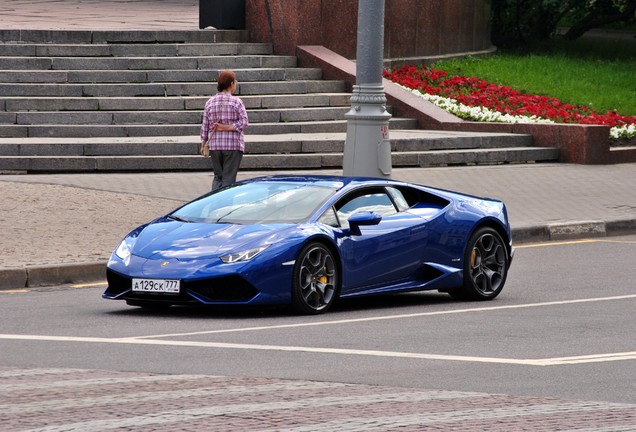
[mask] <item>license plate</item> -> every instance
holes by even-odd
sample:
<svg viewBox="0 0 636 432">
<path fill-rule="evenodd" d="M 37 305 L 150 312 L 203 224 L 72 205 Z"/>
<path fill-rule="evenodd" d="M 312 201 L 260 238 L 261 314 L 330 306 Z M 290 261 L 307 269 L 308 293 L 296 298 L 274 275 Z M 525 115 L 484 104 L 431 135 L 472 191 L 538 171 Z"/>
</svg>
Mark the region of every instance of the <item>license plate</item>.
<svg viewBox="0 0 636 432">
<path fill-rule="evenodd" d="M 132 291 L 136 292 L 153 293 L 163 293 L 178 294 L 180 291 L 180 280 L 154 279 L 132 279 Z"/>
</svg>

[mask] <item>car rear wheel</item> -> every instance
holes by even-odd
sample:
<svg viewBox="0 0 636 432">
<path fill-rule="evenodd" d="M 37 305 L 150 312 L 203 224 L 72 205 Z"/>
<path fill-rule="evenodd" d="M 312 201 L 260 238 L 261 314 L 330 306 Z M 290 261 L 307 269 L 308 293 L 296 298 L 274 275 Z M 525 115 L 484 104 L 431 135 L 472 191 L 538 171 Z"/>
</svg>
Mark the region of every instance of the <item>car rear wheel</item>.
<svg viewBox="0 0 636 432">
<path fill-rule="evenodd" d="M 477 230 L 470 239 L 467 245 L 464 258 L 464 281 L 462 287 L 450 292 L 452 297 L 469 300 L 490 300 L 495 298 L 502 290 L 506 280 L 509 263 L 508 253 L 504 242 L 500 235 L 492 228 L 485 227 Z"/>
<path fill-rule="evenodd" d="M 338 271 L 334 257 L 331 251 L 321 243 L 313 242 L 305 246 L 298 255 L 294 269 L 292 290 L 292 306 L 296 312 L 304 314 L 318 314 L 326 312 L 333 304 L 337 296 L 338 276 Z"/>
</svg>

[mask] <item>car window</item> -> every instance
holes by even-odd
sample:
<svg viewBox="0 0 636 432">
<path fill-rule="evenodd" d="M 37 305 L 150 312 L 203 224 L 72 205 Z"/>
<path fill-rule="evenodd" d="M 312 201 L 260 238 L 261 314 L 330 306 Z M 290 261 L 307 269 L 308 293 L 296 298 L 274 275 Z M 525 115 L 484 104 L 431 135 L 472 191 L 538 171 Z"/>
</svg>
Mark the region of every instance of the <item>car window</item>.
<svg viewBox="0 0 636 432">
<path fill-rule="evenodd" d="M 399 211 L 403 211 L 407 210 L 411 206 L 405 197 L 401 190 L 393 187 L 386 187 L 387 191 L 392 198 L 398 208 Z"/>
<path fill-rule="evenodd" d="M 329 226 L 335 227 L 339 227 L 340 225 L 334 208 L 330 207 L 329 209 L 324 212 L 322 216 L 318 219 L 318 222 L 322 223 Z"/>
<path fill-rule="evenodd" d="M 235 185 L 222 189 L 192 202 L 173 213 L 172 217 L 193 222 L 215 223 L 252 224 L 281 223 L 297 223 L 308 219 L 315 210 L 335 191 L 331 188 L 319 186 L 314 186 L 298 183 L 272 182 L 256 182 Z"/>
<path fill-rule="evenodd" d="M 391 199 L 383 188 L 372 188 L 372 189 L 361 191 L 356 191 L 339 201 L 336 205 L 336 212 L 341 225 L 345 228 L 349 226 L 347 221 L 351 215 L 357 212 L 367 211 L 377 213 L 384 217 L 389 215 L 396 214 L 397 210 Z"/>
</svg>

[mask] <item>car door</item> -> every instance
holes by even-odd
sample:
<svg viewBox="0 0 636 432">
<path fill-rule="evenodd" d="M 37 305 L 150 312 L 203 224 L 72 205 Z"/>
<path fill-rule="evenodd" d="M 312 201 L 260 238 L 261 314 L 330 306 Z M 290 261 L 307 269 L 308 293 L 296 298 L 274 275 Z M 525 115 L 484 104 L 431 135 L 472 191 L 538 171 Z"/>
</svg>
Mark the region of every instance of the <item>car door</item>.
<svg viewBox="0 0 636 432">
<path fill-rule="evenodd" d="M 409 280 L 420 266 L 421 239 L 424 234 L 424 219 L 409 212 L 400 212 L 395 201 L 384 187 L 370 187 L 355 190 L 336 203 L 334 209 L 343 232 L 340 247 L 343 263 L 343 294 L 374 289 L 403 282 Z M 359 212 L 375 212 L 383 217 L 377 225 L 368 225 L 360 226 L 359 234 L 350 229 L 347 222 L 350 217 Z"/>
</svg>

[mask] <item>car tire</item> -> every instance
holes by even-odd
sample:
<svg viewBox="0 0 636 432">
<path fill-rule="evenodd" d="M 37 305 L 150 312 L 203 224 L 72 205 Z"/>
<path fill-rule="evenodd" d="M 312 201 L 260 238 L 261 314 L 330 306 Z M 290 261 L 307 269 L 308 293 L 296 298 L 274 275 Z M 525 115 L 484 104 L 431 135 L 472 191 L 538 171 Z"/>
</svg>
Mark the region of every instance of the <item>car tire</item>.
<svg viewBox="0 0 636 432">
<path fill-rule="evenodd" d="M 338 294 L 339 273 L 334 254 L 323 244 L 319 242 L 313 242 L 304 246 L 298 256 L 293 270 L 292 293 L 292 307 L 296 313 L 313 315 L 326 312 L 334 303 Z"/>
<path fill-rule="evenodd" d="M 502 290 L 506 281 L 509 264 L 509 255 L 505 243 L 497 231 L 488 227 L 482 227 L 472 235 L 467 245 L 464 258 L 463 275 L 463 286 L 448 292 L 454 298 L 465 300 L 474 300 L 481 301 L 494 299 Z"/>
</svg>

